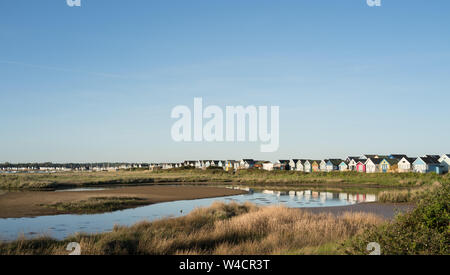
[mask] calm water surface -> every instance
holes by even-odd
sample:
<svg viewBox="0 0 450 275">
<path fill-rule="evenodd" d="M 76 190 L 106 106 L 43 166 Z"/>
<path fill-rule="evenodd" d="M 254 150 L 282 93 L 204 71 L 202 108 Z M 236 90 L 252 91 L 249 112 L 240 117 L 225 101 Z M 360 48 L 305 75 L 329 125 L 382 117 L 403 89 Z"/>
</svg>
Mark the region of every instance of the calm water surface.
<svg viewBox="0 0 450 275">
<path fill-rule="evenodd" d="M 62 239 L 77 232 L 94 233 L 111 231 L 114 225 L 130 225 L 143 220 L 151 221 L 157 219 L 167 217 L 176 217 L 187 214 L 194 209 L 200 207 L 208 207 L 215 201 L 244 203 L 248 201 L 258 205 L 283 205 L 294 208 L 345 206 L 361 202 L 371 202 L 376 201 L 376 195 L 372 194 L 356 194 L 342 193 L 320 192 L 308 190 L 299 191 L 283 192 L 270 190 L 258 191 L 249 190 L 248 194 L 218 198 L 201 199 L 160 203 L 142 207 L 109 213 L 90 215 L 69 215 L 43 216 L 34 218 L 0 219 L 0 240 L 6 241 L 13 240 L 22 235 L 29 238 L 44 234 L 58 239 Z"/>
</svg>

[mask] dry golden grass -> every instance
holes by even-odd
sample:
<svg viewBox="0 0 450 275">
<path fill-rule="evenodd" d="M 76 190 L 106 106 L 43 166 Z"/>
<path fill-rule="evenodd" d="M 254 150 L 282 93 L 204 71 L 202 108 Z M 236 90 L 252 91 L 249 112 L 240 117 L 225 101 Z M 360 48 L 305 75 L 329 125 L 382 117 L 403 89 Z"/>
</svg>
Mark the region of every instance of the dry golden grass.
<svg viewBox="0 0 450 275">
<path fill-rule="evenodd" d="M 57 241 L 46 238 L 42 238 L 38 240 L 19 240 L 15 242 L 0 245 L 0 254 L 68 254 L 63 250 L 69 242 L 80 242 L 82 249 L 82 254 L 108 255 L 113 254 L 142 254 L 159 255 L 182 254 L 210 254 L 229 255 L 250 254 L 254 255 L 263 254 L 336 254 L 337 243 L 344 241 L 367 229 L 381 224 L 383 220 L 375 215 L 358 213 L 346 213 L 340 216 L 334 216 L 330 214 L 313 214 L 309 212 L 296 209 L 290 209 L 283 207 L 257 207 L 251 204 L 244 205 L 216 203 L 209 208 L 197 209 L 184 217 L 160 220 L 152 222 L 142 222 L 130 227 L 115 227 L 113 232 L 93 235 L 78 235 L 63 241 Z"/>
</svg>

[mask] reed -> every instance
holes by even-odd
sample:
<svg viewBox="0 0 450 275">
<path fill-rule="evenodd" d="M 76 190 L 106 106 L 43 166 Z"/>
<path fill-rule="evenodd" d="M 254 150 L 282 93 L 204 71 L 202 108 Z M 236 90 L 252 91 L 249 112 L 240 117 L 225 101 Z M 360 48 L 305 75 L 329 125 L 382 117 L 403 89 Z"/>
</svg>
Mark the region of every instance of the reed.
<svg viewBox="0 0 450 275">
<path fill-rule="evenodd" d="M 393 190 L 383 191 L 378 194 L 378 198 L 379 202 L 388 203 L 386 202 L 399 203 L 413 203 L 417 202 L 428 194 L 433 192 L 438 188 L 442 187 L 441 183 L 436 182 L 431 185 L 424 186 L 417 188 L 405 190 Z"/>
</svg>

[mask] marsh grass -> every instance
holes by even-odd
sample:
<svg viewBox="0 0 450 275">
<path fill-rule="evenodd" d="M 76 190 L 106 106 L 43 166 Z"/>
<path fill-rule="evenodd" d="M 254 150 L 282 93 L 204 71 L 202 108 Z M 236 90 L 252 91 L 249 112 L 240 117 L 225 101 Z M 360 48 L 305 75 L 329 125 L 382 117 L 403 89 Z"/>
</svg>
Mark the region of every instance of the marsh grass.
<svg viewBox="0 0 450 275">
<path fill-rule="evenodd" d="M 268 187 L 281 186 L 317 185 L 328 186 L 350 186 L 371 187 L 375 186 L 386 187 L 417 187 L 431 184 L 435 182 L 450 182 L 450 174 L 440 175 L 432 173 L 425 174 L 409 173 L 392 173 L 384 174 L 380 173 L 372 174 L 349 172 L 313 173 L 306 173 L 295 171 L 267 171 L 251 169 L 247 170 L 240 170 L 235 173 L 227 172 L 220 169 L 209 169 L 205 170 L 193 169 L 175 169 L 160 171 L 144 171 L 92 172 L 73 172 L 49 174 L 12 174 L 0 175 L 0 189 L 49 189 L 116 185 L 173 184 L 196 183 L 200 184 L 215 183 L 240 183 L 252 186 L 259 186 L 263 185 Z"/>
<path fill-rule="evenodd" d="M 62 202 L 50 205 L 40 205 L 46 207 L 53 208 L 61 212 L 73 214 L 90 214 L 110 212 L 141 206 L 150 204 L 148 203 L 150 202 L 146 199 L 134 197 L 96 197 L 91 199 L 75 202 Z"/>
<path fill-rule="evenodd" d="M 216 203 L 208 208 L 200 208 L 183 217 L 164 219 L 152 222 L 141 222 L 130 227 L 116 226 L 113 231 L 109 233 L 86 235 L 75 235 L 63 241 L 58 241 L 47 238 L 41 238 L 33 240 L 20 239 L 15 242 L 0 244 L 0 254 L 66 254 L 64 248 L 70 242 L 79 242 L 82 248 L 82 254 L 108 255 L 115 254 L 136 254 L 159 255 L 186 254 L 212 254 L 227 255 L 250 254 L 335 254 L 339 252 L 337 243 L 341 242 L 359 233 L 382 223 L 382 219 L 371 214 L 351 213 L 346 213 L 340 216 L 334 216 L 330 214 L 315 214 L 305 211 L 280 207 L 258 207 L 249 203 L 243 204 L 230 204 Z"/>
<path fill-rule="evenodd" d="M 378 201 L 386 203 L 386 202 L 399 203 L 415 203 L 419 201 L 430 193 L 431 193 L 442 187 L 441 183 L 437 182 L 432 183 L 434 184 L 406 190 L 391 190 L 383 191 L 378 194 Z"/>
</svg>

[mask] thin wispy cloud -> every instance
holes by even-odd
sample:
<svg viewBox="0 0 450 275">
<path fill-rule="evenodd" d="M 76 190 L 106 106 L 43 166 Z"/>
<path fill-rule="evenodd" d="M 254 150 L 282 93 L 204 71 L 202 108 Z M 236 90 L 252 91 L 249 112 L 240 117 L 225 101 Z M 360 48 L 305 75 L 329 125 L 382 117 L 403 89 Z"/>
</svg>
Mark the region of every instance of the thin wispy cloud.
<svg viewBox="0 0 450 275">
<path fill-rule="evenodd" d="M 76 73 L 102 77 L 113 78 L 128 79 L 133 77 L 123 75 L 107 73 L 78 70 L 50 66 L 33 64 L 26 63 L 13 61 L 4 61 L 0 60 L 0 64 L 1 64 L 26 67 L 36 69 L 44 70 L 48 70 L 64 72 Z"/>
</svg>

